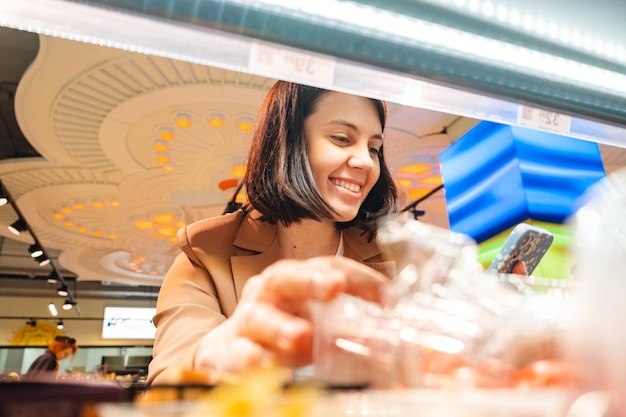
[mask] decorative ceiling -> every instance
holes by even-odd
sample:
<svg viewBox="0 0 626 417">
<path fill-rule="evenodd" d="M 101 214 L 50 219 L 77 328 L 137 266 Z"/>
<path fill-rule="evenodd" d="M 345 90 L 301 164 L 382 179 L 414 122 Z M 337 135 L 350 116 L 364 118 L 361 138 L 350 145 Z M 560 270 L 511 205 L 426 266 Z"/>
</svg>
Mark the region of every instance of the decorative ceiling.
<svg viewBox="0 0 626 417">
<path fill-rule="evenodd" d="M 111 291 L 109 284 L 140 288 L 152 299 L 156 293 L 145 290 L 145 286 L 157 288 L 178 250 L 173 238 L 178 227 L 206 217 L 221 214 L 234 195 L 244 168 L 249 136 L 260 102 L 275 80 L 246 73 L 13 30 L 0 27 L 0 104 L 3 126 L 0 130 L 0 178 L 33 232 L 61 270 L 84 285 L 91 283 L 100 295 Z M 401 194 L 402 207 L 428 194 L 441 184 L 438 154 L 477 122 L 464 117 L 389 103 L 389 118 L 385 134 L 387 158 Z M 50 270 L 38 266 L 26 252 L 33 240 L 30 233 L 14 236 L 7 229 L 19 216 L 10 205 L 0 207 L 0 276 L 46 275 Z M 444 227 L 449 225 L 442 191 L 438 191 L 419 204 L 423 220 Z M 626 154 L 622 148 L 600 145 L 607 173 L 626 165 Z M 4 287 L 3 294 L 14 294 Z"/>
<path fill-rule="evenodd" d="M 234 193 L 245 166 L 248 140 L 260 103 L 275 80 L 249 74 L 40 35 L 37 56 L 22 77 L 15 93 L 15 114 L 23 135 L 41 157 L 11 158 L 0 161 L 0 178 L 34 233 L 46 249 L 58 251 L 58 266 L 76 276 L 79 281 L 96 281 L 143 285 L 160 285 L 164 274 L 178 252 L 173 236 L 178 227 L 206 217 L 221 214 Z M 390 103 L 386 140 L 387 158 L 401 190 L 401 204 L 405 205 L 435 189 L 441 182 L 437 154 L 451 143 L 451 135 L 440 132 L 454 130 L 453 126 L 470 125 L 473 121 L 452 115 Z M 419 205 L 426 213 L 422 219 L 446 227 L 447 219 L 443 197 L 439 191 Z M 16 238 L 5 228 L 17 219 L 16 214 L 8 205 L 0 208 L 0 235 L 28 244 L 33 240 L 27 233 Z"/>
</svg>

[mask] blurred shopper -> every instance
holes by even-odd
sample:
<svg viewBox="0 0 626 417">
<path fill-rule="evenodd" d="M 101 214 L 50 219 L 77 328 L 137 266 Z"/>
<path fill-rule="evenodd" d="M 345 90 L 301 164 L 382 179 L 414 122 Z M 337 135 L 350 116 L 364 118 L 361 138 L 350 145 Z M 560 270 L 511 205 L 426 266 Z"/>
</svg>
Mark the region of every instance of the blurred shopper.
<svg viewBox="0 0 626 417">
<path fill-rule="evenodd" d="M 60 361 L 76 354 L 78 347 L 74 338 L 63 336 L 56 336 L 54 341 L 49 345 L 48 349 L 33 362 L 24 376 L 25 379 L 30 378 L 36 378 L 50 376 L 56 376 L 59 366 Z"/>
</svg>

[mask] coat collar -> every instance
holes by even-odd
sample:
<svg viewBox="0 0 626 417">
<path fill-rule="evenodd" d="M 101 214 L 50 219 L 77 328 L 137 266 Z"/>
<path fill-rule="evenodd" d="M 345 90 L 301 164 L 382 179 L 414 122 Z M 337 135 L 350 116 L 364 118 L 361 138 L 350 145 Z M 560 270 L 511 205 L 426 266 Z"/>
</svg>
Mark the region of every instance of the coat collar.
<svg viewBox="0 0 626 417">
<path fill-rule="evenodd" d="M 260 273 L 271 264 L 280 259 L 278 243 L 276 237 L 276 225 L 260 220 L 262 216 L 258 211 L 254 210 L 245 214 L 233 243 L 236 247 L 255 253 L 231 257 L 231 266 L 238 300 L 240 298 L 242 289 L 249 278 Z M 361 262 L 365 262 L 372 258 L 382 255 L 382 251 L 373 239 L 370 243 L 360 230 L 353 228 L 344 229 L 344 256 L 348 257 Z M 369 264 L 376 269 L 385 270 L 384 263 L 375 264 Z"/>
<path fill-rule="evenodd" d="M 243 214 L 244 217 L 234 240 L 233 244 L 239 248 L 260 253 L 266 252 L 272 246 L 277 245 L 276 238 L 277 226 L 260 220 L 262 216 L 260 212 L 253 210 L 248 215 Z M 382 254 L 382 251 L 374 240 L 368 242 L 366 236 L 361 230 L 354 228 L 348 228 L 343 231 L 345 250 L 344 255 L 356 260 L 365 261 L 371 258 Z"/>
</svg>

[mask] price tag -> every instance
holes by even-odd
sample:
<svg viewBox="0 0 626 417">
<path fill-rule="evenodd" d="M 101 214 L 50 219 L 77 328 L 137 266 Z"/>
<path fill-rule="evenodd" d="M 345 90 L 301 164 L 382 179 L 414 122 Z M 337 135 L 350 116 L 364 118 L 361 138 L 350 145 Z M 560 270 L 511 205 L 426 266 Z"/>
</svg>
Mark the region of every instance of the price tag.
<svg viewBox="0 0 626 417">
<path fill-rule="evenodd" d="M 249 68 L 251 72 L 266 74 L 275 78 L 280 78 L 305 83 L 321 84 L 323 86 L 331 86 L 333 82 L 335 69 L 335 60 L 331 58 L 324 58 L 304 52 L 298 52 L 287 49 L 253 43 L 251 47 L 249 62 Z"/>
<path fill-rule="evenodd" d="M 520 105 L 518 110 L 517 123 L 522 126 L 526 126 L 563 134 L 569 134 L 571 127 L 571 117 L 554 112 Z"/>
</svg>

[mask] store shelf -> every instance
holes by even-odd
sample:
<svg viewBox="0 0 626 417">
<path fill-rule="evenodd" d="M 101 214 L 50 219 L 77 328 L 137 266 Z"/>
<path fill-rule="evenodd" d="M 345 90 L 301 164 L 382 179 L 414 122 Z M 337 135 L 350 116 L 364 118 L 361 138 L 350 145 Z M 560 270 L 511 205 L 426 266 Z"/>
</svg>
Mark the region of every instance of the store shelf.
<svg viewBox="0 0 626 417">
<path fill-rule="evenodd" d="M 357 3 L 332 1 L 306 2 L 296 8 L 279 1 L 157 0 L 96 0 L 88 3 L 65 0 L 0 0 L 0 25 L 55 36 L 300 82 L 332 89 L 377 97 L 404 104 L 512 125 L 522 125 L 626 148 L 626 80 L 620 62 L 608 60 L 524 35 L 503 27 L 486 23 L 430 1 L 368 2 Z M 339 19 L 350 11 L 372 19 L 350 22 Z"/>
</svg>

